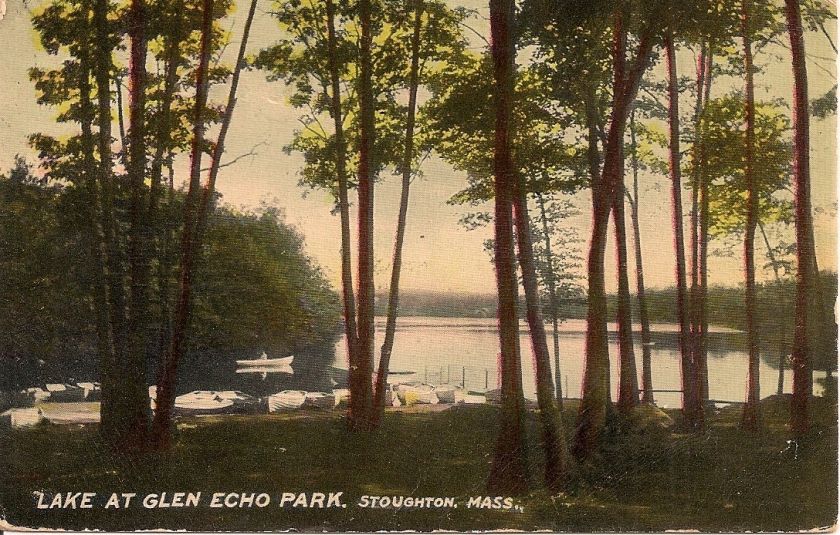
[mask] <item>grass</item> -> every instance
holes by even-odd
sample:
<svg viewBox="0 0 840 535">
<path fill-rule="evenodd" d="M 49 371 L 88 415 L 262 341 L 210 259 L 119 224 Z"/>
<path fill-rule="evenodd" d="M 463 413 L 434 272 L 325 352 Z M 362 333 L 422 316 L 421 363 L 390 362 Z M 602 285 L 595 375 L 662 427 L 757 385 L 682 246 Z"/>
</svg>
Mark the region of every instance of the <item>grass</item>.
<svg viewBox="0 0 840 535">
<path fill-rule="evenodd" d="M 4 431 L 0 438 L 0 503 L 4 520 L 16 526 L 119 530 L 160 528 L 202 530 L 409 530 L 547 529 L 563 531 L 660 531 L 668 529 L 699 529 L 705 531 L 764 531 L 811 529 L 834 525 L 837 517 L 837 406 L 822 399 L 814 400 L 814 432 L 796 449 L 790 446 L 784 426 L 788 406 L 780 400 L 764 400 L 764 431 L 755 437 L 737 429 L 739 410 L 727 409 L 712 417 L 706 434 L 692 435 L 665 431 L 644 433 L 613 431 L 594 460 L 578 467 L 576 481 L 566 494 L 551 496 L 541 489 L 539 444 L 531 444 L 534 493 L 516 500 L 523 512 L 464 508 L 467 497 L 482 495 L 491 457 L 497 410 L 489 406 L 458 407 L 437 413 L 388 413 L 380 431 L 371 435 L 350 435 L 338 415 L 269 415 L 182 419 L 176 448 L 166 455 L 123 460 L 108 453 L 98 442 L 95 426 L 41 426 L 27 430 Z M 176 509 L 145 509 L 136 505 L 128 509 L 38 510 L 32 492 L 136 492 L 139 497 L 152 492 L 267 492 L 274 502 L 264 509 L 212 509 L 207 507 Z M 456 496 L 458 509 L 365 509 L 354 505 L 362 495 Z M 276 503 L 280 492 L 344 492 L 347 509 L 282 509 Z M 535 442 L 539 435 L 535 417 L 529 420 L 529 435 Z M 567 404 L 567 429 L 573 424 L 575 407 Z"/>
</svg>

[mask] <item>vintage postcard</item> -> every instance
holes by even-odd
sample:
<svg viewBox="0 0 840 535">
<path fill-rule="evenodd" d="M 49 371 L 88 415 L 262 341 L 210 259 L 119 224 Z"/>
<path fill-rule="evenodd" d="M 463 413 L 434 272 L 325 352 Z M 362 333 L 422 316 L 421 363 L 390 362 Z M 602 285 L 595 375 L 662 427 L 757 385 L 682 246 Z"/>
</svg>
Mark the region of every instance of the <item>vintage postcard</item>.
<svg viewBox="0 0 840 535">
<path fill-rule="evenodd" d="M 832 531 L 838 519 L 837 276 L 837 7 L 829 0 L 0 0 L 0 527 L 5 530 L 371 531 L 746 532 Z"/>
</svg>

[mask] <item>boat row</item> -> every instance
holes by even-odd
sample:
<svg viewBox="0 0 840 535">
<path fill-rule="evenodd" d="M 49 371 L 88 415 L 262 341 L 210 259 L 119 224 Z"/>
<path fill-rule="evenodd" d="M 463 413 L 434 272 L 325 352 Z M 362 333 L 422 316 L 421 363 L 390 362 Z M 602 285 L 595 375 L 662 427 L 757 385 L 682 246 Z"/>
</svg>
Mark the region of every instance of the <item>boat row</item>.
<svg viewBox="0 0 840 535">
<path fill-rule="evenodd" d="M 16 392 L 4 393 L 5 399 L 2 400 L 2 405 L 13 407 L 30 407 L 43 402 L 68 402 L 99 401 L 101 396 L 101 387 L 99 382 L 81 382 L 77 383 L 47 383 L 43 387 L 39 386 L 30 387 Z"/>
</svg>

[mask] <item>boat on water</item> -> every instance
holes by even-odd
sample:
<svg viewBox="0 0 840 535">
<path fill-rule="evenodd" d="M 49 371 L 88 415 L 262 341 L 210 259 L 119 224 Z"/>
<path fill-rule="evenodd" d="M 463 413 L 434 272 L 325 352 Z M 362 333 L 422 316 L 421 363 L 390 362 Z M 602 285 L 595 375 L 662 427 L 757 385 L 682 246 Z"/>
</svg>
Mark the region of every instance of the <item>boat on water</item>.
<svg viewBox="0 0 840 535">
<path fill-rule="evenodd" d="M 263 375 L 263 379 L 267 378 L 267 374 L 271 373 L 273 374 L 278 373 L 282 373 L 290 375 L 294 375 L 294 369 L 289 365 L 278 365 L 276 366 L 248 366 L 236 369 L 234 373 L 258 373 Z"/>
<path fill-rule="evenodd" d="M 235 402 L 231 399 L 227 399 L 219 396 L 217 392 L 211 391 L 194 391 L 175 398 L 174 409 L 176 414 L 183 415 L 217 414 L 229 412 L 233 409 Z"/>
<path fill-rule="evenodd" d="M 259 411 L 261 404 L 260 399 L 240 391 L 229 390 L 227 391 L 219 391 L 215 392 L 218 398 L 225 400 L 230 400 L 234 403 L 230 412 L 239 413 L 251 413 Z"/>
<path fill-rule="evenodd" d="M 326 409 L 330 409 L 334 408 L 336 404 L 335 401 L 336 399 L 334 394 L 325 392 L 306 392 L 303 407 L 305 408 Z"/>
<path fill-rule="evenodd" d="M 262 367 L 269 367 L 290 366 L 294 360 L 294 356 L 292 355 L 280 358 L 276 358 L 270 359 L 264 351 L 258 359 L 236 360 L 237 366 L 245 366 L 249 367 L 253 366 Z"/>
<path fill-rule="evenodd" d="M 302 407 L 306 399 L 306 392 L 295 390 L 287 390 L 268 396 L 268 408 L 269 412 L 279 412 L 293 410 Z"/>
</svg>

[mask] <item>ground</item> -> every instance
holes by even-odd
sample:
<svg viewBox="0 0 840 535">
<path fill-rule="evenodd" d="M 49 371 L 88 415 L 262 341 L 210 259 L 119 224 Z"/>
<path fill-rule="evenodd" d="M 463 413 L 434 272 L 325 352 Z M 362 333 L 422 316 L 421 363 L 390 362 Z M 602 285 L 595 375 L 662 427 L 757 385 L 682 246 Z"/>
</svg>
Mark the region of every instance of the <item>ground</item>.
<svg viewBox="0 0 840 535">
<path fill-rule="evenodd" d="M 0 437 L 0 503 L 5 521 L 17 526 L 108 529 L 272 530 L 481 529 L 506 528 L 572 531 L 663 531 L 667 529 L 698 529 L 704 531 L 767 531 L 824 528 L 837 523 L 837 405 L 819 398 L 813 403 L 814 427 L 812 434 L 796 447 L 787 440 L 787 400 L 771 399 L 763 401 L 764 431 L 755 437 L 737 429 L 739 410 L 734 406 L 711 417 L 708 431 L 701 435 L 682 434 L 671 430 L 651 430 L 646 433 L 613 431 L 596 459 L 577 468 L 576 483 L 564 494 L 552 497 L 541 488 L 537 420 L 532 415 L 530 423 L 533 493 L 515 500 L 521 510 L 467 509 L 467 498 L 484 494 L 498 410 L 489 406 L 456 407 L 440 412 L 389 412 L 380 431 L 370 436 L 348 434 L 339 414 L 309 413 L 182 419 L 176 448 L 167 455 L 122 460 L 107 453 L 98 443 L 96 426 L 42 426 L 27 430 L 4 431 Z M 89 510 L 37 510 L 33 492 L 95 492 L 102 498 L 114 492 L 134 492 L 141 497 L 149 493 L 202 491 L 205 495 L 199 508 L 146 509 L 134 503 L 129 509 L 104 509 L 101 503 Z M 459 508 L 414 510 L 368 509 L 356 505 L 363 495 L 455 497 Z M 347 508 L 317 509 L 282 509 L 277 503 L 282 492 L 342 492 Z M 275 500 L 265 508 L 212 509 L 206 506 L 211 492 L 267 492 Z M 577 407 L 567 401 L 565 415 L 570 430 Z"/>
</svg>

